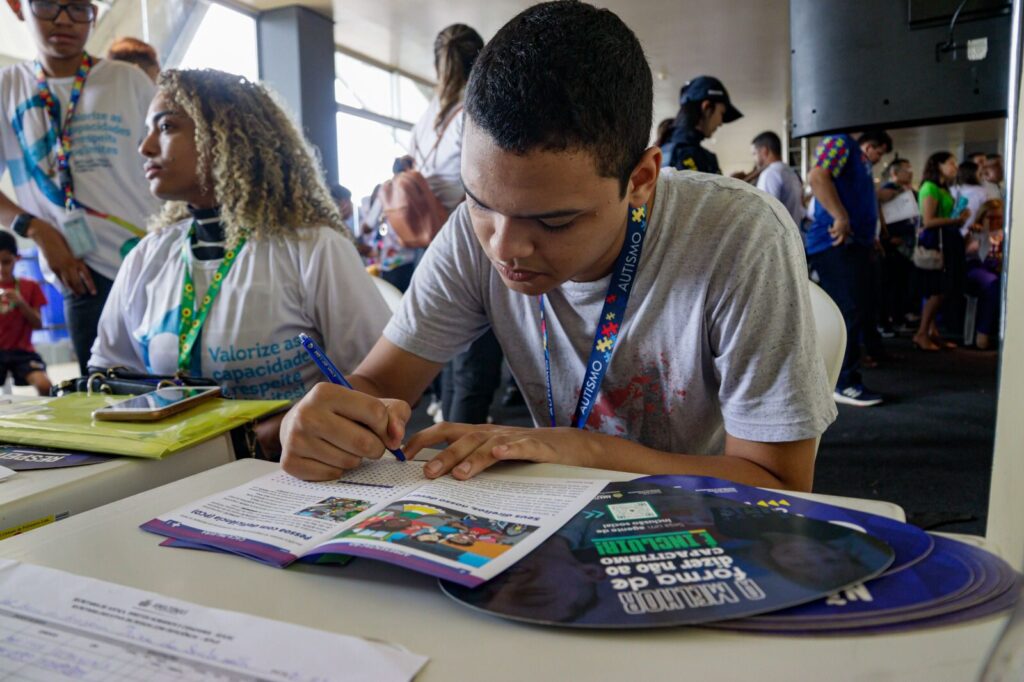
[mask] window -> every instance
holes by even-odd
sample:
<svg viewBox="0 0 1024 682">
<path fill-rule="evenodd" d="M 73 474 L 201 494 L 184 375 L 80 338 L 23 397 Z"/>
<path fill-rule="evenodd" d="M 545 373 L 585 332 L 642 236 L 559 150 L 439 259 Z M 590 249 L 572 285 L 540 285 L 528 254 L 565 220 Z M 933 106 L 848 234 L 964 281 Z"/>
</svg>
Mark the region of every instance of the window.
<svg viewBox="0 0 1024 682">
<path fill-rule="evenodd" d="M 259 76 L 256 20 L 251 16 L 219 4 L 210 4 L 177 68 L 211 68 L 243 76 L 252 81 L 257 81 Z"/>
<path fill-rule="evenodd" d="M 407 153 L 413 126 L 429 106 L 433 91 L 430 87 L 404 75 L 369 63 L 346 54 L 337 53 L 335 91 L 338 108 L 337 121 L 339 181 L 351 190 L 358 217 L 361 200 L 370 195 L 377 184 L 391 177 L 391 170 L 394 159 Z"/>
</svg>

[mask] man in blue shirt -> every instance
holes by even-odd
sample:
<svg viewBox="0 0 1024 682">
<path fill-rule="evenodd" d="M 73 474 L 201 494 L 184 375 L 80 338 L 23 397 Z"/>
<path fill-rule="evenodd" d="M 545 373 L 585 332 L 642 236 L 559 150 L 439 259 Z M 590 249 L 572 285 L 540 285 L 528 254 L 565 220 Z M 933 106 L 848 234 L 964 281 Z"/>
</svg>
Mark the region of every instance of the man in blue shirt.
<svg viewBox="0 0 1024 682">
<path fill-rule="evenodd" d="M 864 133 L 856 140 L 848 134 L 827 135 L 816 148 L 814 165 L 808 177 L 815 199 L 813 220 L 806 234 L 806 248 L 810 265 L 817 271 L 822 286 L 842 311 L 847 331 L 847 344 L 840 375 L 834 395 L 836 402 L 858 406 L 872 406 L 882 403 L 882 397 L 864 388 L 859 370 L 860 343 L 867 324 L 874 324 L 864 316 L 870 284 L 870 257 L 877 238 L 878 207 L 871 167 L 892 149 L 892 140 L 884 130 L 872 130 Z"/>
</svg>

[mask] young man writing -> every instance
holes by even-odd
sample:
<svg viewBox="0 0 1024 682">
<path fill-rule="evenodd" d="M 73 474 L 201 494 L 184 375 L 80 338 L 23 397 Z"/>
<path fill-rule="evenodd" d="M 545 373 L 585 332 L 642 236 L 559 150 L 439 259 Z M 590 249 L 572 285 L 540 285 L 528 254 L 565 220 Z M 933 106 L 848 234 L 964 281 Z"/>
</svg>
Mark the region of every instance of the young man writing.
<svg viewBox="0 0 1024 682">
<path fill-rule="evenodd" d="M 123 257 L 144 234 L 145 219 L 159 206 L 149 193 L 135 148 L 144 131 L 145 114 L 155 89 L 144 73 L 130 64 L 96 59 L 84 50 L 98 12 L 95 5 L 85 1 L 7 0 L 9 8 L 27 25 L 37 48 L 37 59 L 0 69 L 0 173 L 9 168 L 15 190 L 15 199 L 0 194 L 0 225 L 36 242 L 42 255 L 44 276 L 54 284 L 61 284 L 69 294 L 65 301 L 69 331 L 83 374 L 95 336 L 100 313 Z"/>
<path fill-rule="evenodd" d="M 553 2 L 532 7 L 508 23 L 482 51 L 467 88 L 462 174 L 468 196 L 428 250 L 399 311 L 380 340 L 350 379 L 357 392 L 320 384 L 293 409 L 283 424 L 284 470 L 306 479 L 331 479 L 403 441 L 410 406 L 444 363 L 491 326 L 540 429 L 441 423 L 410 438 L 406 454 L 447 441 L 448 447 L 424 468 L 427 475 L 467 479 L 501 459 L 545 461 L 648 473 L 685 473 L 711 475 L 758 485 L 810 489 L 816 438 L 835 417 L 822 359 L 817 351 L 800 236 L 780 208 L 744 183 L 704 174 L 660 172 L 661 150 L 646 147 L 652 119 L 652 77 L 638 40 L 613 13 L 578 2 Z"/>
</svg>

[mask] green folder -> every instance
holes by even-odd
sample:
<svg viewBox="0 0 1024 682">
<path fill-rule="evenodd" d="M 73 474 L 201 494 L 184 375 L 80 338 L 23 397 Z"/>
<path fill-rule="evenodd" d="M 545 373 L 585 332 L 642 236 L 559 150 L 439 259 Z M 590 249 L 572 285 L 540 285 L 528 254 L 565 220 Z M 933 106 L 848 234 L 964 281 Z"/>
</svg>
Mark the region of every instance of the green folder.
<svg viewBox="0 0 1024 682">
<path fill-rule="evenodd" d="M 126 422 L 100 421 L 92 418 L 93 411 L 129 398 L 125 396 L 74 393 L 59 398 L 28 401 L 0 407 L 0 442 L 156 459 L 213 438 L 265 415 L 279 411 L 290 406 L 289 401 L 213 399 L 186 411 L 156 422 Z"/>
</svg>

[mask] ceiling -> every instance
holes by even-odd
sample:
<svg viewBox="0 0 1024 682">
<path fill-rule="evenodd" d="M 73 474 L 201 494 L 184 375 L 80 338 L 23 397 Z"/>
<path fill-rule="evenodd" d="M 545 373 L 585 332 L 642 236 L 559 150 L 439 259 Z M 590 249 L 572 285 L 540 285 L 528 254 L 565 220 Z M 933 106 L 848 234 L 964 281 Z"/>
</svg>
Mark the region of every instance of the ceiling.
<svg viewBox="0 0 1024 682">
<path fill-rule="evenodd" d="M 722 79 L 744 118 L 721 128 L 707 145 L 718 154 L 725 173 L 752 167 L 749 142 L 766 128 L 782 133 L 788 100 L 788 0 L 615 0 L 594 3 L 613 10 L 637 33 L 647 53 L 655 78 L 655 121 L 676 115 L 678 90 L 689 78 L 706 72 Z M 437 32 L 451 23 L 466 23 L 477 29 L 486 40 L 517 13 L 536 3 L 526 0 L 332 0 L 310 0 L 298 3 L 334 16 L 336 43 L 348 49 L 423 78 L 434 80 L 432 45 Z M 296 3 L 282 0 L 247 0 L 241 3 L 259 11 Z"/>
<path fill-rule="evenodd" d="M 655 78 L 655 122 L 676 115 L 678 90 L 687 79 L 705 72 L 721 78 L 744 117 L 721 128 L 706 145 L 718 155 L 725 174 L 751 168 L 750 140 L 763 130 L 785 131 L 789 96 L 789 41 L 788 0 L 612 0 L 595 3 L 613 10 L 634 30 L 646 50 Z M 259 11 L 298 3 L 334 18 L 336 43 L 346 49 L 419 77 L 434 80 L 432 42 L 439 30 L 454 22 L 469 23 L 487 40 L 512 16 L 534 3 L 528 0 L 269 0 L 227 0 L 231 4 Z M 895 132 L 896 149 L 920 166 L 930 150 L 946 148 L 954 151 L 977 142 L 1002 145 L 1002 121 L 955 124 Z M 138 0 L 116 0 L 94 39 L 107 39 L 115 33 L 138 33 Z M 33 49 L 21 25 L 11 19 L 8 9 L 0 5 L 0 51 L 18 59 L 30 57 Z M 156 7 L 190 4 L 196 0 L 148 0 L 152 13 Z"/>
</svg>

